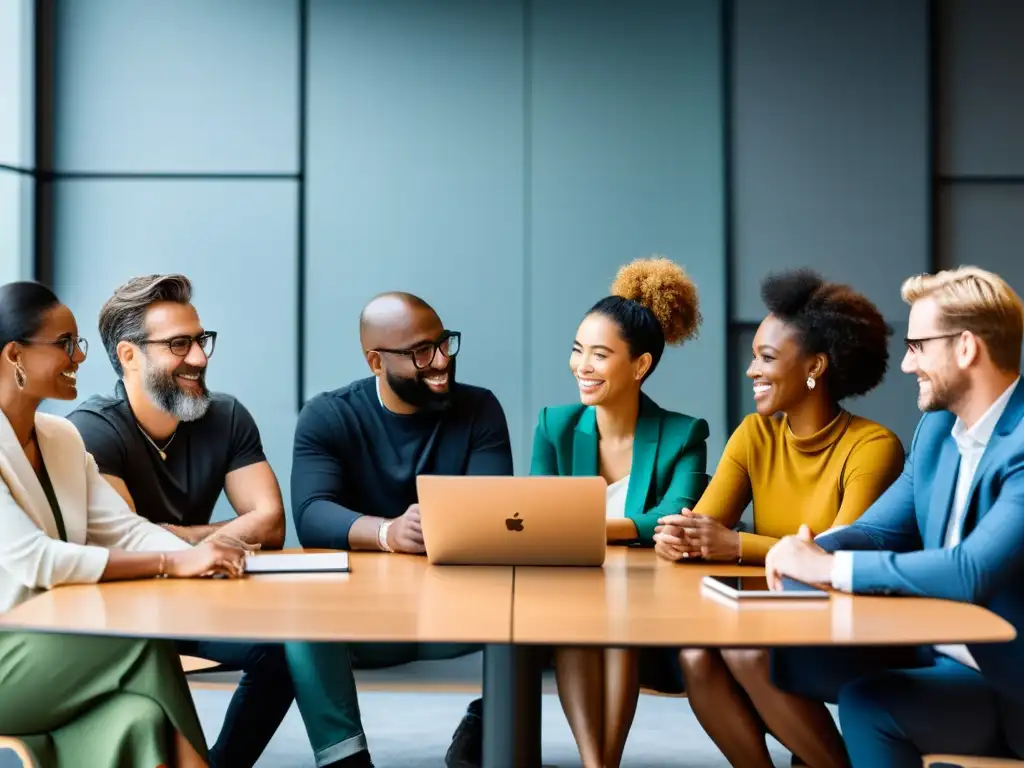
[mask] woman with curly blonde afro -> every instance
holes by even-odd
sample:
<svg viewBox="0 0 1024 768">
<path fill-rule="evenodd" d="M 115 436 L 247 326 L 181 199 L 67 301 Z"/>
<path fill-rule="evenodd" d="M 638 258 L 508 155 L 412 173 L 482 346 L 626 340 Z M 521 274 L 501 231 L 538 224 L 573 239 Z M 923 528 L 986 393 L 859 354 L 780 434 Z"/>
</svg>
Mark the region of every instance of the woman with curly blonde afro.
<svg viewBox="0 0 1024 768">
<path fill-rule="evenodd" d="M 658 518 L 695 505 L 706 483 L 706 441 L 709 433 L 707 421 L 663 409 L 640 390 L 662 358 L 666 344 L 680 344 L 696 335 L 701 319 L 696 287 L 681 267 L 664 258 L 641 259 L 621 269 L 612 287 L 612 294 L 596 303 L 587 313 L 577 330 L 568 365 L 577 382 L 581 403 L 542 409 L 535 434 L 531 475 L 602 476 L 607 483 L 606 508 L 608 539 L 651 547 Z M 579 748 L 584 768 L 618 767 L 636 706 L 639 690 L 637 652 L 631 649 L 556 648 L 555 667 L 560 700 Z"/>
</svg>

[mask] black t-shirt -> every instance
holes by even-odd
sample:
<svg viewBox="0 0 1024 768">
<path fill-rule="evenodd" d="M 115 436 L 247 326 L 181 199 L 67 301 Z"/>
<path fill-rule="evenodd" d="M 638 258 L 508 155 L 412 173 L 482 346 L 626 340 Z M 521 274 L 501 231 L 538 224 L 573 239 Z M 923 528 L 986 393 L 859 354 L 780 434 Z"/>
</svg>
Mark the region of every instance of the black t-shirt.
<svg viewBox="0 0 1024 768">
<path fill-rule="evenodd" d="M 510 441 L 505 415 L 495 395 L 487 389 L 456 383 L 450 406 L 443 411 L 401 415 L 390 412 L 380 402 L 374 377 L 311 398 L 301 411 L 296 429 L 291 480 L 292 508 L 299 540 L 304 547 L 347 548 L 350 525 L 363 514 L 388 518 L 399 517 L 417 500 L 416 477 L 421 474 L 467 475 L 512 475 L 513 468 Z"/>
<path fill-rule="evenodd" d="M 118 381 L 113 396 L 93 396 L 67 416 L 80 432 L 88 452 L 92 454 L 101 473 L 118 477 L 124 481 L 139 514 L 158 524 L 193 525 L 208 524 L 229 472 L 265 460 L 258 428 L 250 413 L 233 396 L 211 392 L 211 402 L 205 415 L 200 420 L 180 423 L 170 443 L 159 441 L 166 454 L 166 461 L 142 432 L 129 405 L 123 383 Z"/>
</svg>

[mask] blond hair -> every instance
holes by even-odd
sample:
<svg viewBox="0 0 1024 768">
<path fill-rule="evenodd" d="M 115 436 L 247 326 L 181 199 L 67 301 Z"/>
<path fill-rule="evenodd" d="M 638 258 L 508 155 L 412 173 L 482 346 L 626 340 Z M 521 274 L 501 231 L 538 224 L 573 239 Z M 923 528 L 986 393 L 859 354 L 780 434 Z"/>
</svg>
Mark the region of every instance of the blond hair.
<svg viewBox="0 0 1024 768">
<path fill-rule="evenodd" d="M 901 289 L 902 298 L 908 305 L 930 297 L 938 304 L 943 325 L 948 329 L 969 331 L 983 340 L 994 364 L 1002 370 L 1019 372 L 1024 341 L 1024 307 L 1018 294 L 998 275 L 973 266 L 964 266 L 956 269 L 941 271 L 933 275 L 925 274 L 912 277 L 905 281 Z"/>
<path fill-rule="evenodd" d="M 611 287 L 611 295 L 637 302 L 648 309 L 654 315 L 661 327 L 667 344 L 675 345 L 696 337 L 702 321 L 699 298 L 696 285 L 681 266 L 664 257 L 655 255 L 649 258 L 639 258 L 620 268 Z"/>
</svg>

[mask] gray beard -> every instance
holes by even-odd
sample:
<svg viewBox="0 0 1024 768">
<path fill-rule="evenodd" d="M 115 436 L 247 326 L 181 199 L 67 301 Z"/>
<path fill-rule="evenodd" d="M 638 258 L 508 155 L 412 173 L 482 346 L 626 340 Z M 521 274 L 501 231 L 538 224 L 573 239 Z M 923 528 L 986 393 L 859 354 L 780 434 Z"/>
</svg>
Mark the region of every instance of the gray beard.
<svg viewBox="0 0 1024 768">
<path fill-rule="evenodd" d="M 205 384 L 205 371 L 199 374 L 203 392 L 194 394 L 183 391 L 177 384 L 172 374 L 148 368 L 144 380 L 144 388 L 148 395 L 159 408 L 182 422 L 195 421 L 203 417 L 209 408 L 210 396 Z"/>
</svg>

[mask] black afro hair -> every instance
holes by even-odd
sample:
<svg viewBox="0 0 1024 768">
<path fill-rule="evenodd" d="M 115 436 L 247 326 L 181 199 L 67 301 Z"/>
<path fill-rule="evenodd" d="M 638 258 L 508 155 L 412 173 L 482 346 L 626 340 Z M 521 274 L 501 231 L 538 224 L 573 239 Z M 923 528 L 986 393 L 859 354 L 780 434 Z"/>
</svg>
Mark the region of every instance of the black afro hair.
<svg viewBox="0 0 1024 768">
<path fill-rule="evenodd" d="M 867 393 L 881 382 L 887 370 L 889 358 L 888 341 L 892 331 L 874 304 L 864 296 L 847 286 L 826 281 L 814 271 L 803 269 L 769 275 L 762 283 L 761 292 L 762 299 L 771 313 L 797 330 L 801 345 L 807 354 L 825 354 L 830 362 L 825 376 L 829 393 L 836 402 Z"/>
</svg>

